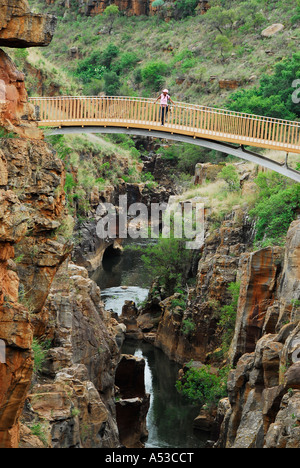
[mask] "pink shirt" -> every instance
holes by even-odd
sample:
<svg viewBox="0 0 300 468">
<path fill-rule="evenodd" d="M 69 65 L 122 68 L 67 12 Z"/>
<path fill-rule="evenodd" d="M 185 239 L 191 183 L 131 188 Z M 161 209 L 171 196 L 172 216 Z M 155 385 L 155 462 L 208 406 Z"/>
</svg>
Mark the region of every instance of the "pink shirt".
<svg viewBox="0 0 300 468">
<path fill-rule="evenodd" d="M 168 99 L 171 97 L 167 94 L 165 95 L 162 93 L 160 97 L 161 98 L 160 103 L 161 105 L 166 106 L 168 105 Z"/>
</svg>

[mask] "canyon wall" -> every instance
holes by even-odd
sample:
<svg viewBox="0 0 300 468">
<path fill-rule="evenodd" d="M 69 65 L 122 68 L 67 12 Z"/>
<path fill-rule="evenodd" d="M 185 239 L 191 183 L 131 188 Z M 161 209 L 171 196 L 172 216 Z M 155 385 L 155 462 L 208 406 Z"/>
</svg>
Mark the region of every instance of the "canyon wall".
<svg viewBox="0 0 300 468">
<path fill-rule="evenodd" d="M 24 75 L 18 71 L 6 53 L 0 50 L 0 282 L 0 334 L 1 352 L 0 375 L 0 448 L 34 447 L 119 447 L 119 441 L 114 394 L 114 379 L 119 357 L 116 335 L 122 335 L 122 328 L 104 311 L 99 288 L 88 277 L 87 270 L 68 262 L 73 246 L 65 237 L 68 221 L 64 191 L 65 173 L 63 163 L 45 141 L 36 121 L 34 107 L 28 103 Z M 51 16 L 31 15 L 27 2 L 8 2 L 1 0 L 0 4 L 1 18 L 0 29 L 1 45 L 12 47 L 47 45 L 52 36 L 54 20 Z M 42 352 L 42 364 L 37 361 Z M 38 428 L 38 438 L 34 429 Z"/>
<path fill-rule="evenodd" d="M 0 50 L 0 127 L 1 131 L 0 162 L 1 171 L 0 180 L 0 222 L 0 338 L 5 345 L 5 363 L 0 365 L 0 447 L 17 447 L 19 439 L 19 419 L 31 381 L 33 362 L 31 348 L 33 336 L 27 299 L 34 281 L 37 286 L 37 293 L 32 299 L 32 308 L 39 312 L 45 300 L 45 291 L 49 289 L 55 272 L 68 253 L 68 248 L 65 244 L 52 239 L 64 216 L 64 198 L 63 193 L 64 177 L 62 164 L 47 147 L 34 119 L 34 108 L 28 104 L 23 74 L 17 71 L 7 54 Z M 26 1 L 10 2 L 0 1 L 0 45 L 9 47 L 47 44 L 53 35 L 53 18 L 42 15 L 31 15 Z M 31 274 L 19 275 L 15 252 L 17 244 L 22 253 L 19 259 L 28 262 L 35 272 Z M 49 253 L 51 249 L 56 252 L 49 265 Z M 30 250 L 23 249 L 25 245 L 30 245 Z"/>
<path fill-rule="evenodd" d="M 118 6 L 120 11 L 128 16 L 153 15 L 159 13 L 159 8 L 153 7 L 152 4 L 154 0 L 115 0 L 113 4 Z M 102 14 L 106 7 L 112 3 L 109 0 L 78 0 L 78 11 L 82 14 L 89 16 L 94 16 L 100 14 Z M 165 14 L 166 18 L 169 18 L 173 16 L 173 11 L 175 7 L 173 0 L 165 2 Z M 199 0 L 198 10 L 201 14 L 205 14 L 210 7 L 208 0 Z M 70 0 L 63 0 L 63 3 L 66 9 L 70 9 L 72 6 Z M 57 0 L 45 0 L 48 6 L 57 3 Z"/>
<path fill-rule="evenodd" d="M 300 332 L 300 310 L 299 306 L 300 286 L 300 266 L 299 262 L 300 234 L 300 221 L 296 220 L 291 224 L 287 237 L 287 243 L 280 258 L 278 249 L 269 252 L 263 251 L 250 254 L 241 272 L 243 288 L 243 292 L 240 298 L 235 335 L 231 349 L 231 357 L 236 366 L 230 373 L 228 382 L 229 404 L 221 404 L 226 410 L 217 447 L 236 448 L 300 448 L 299 422 L 300 418 L 300 371 L 299 354 Z M 260 272 L 261 277 L 255 276 Z"/>
</svg>

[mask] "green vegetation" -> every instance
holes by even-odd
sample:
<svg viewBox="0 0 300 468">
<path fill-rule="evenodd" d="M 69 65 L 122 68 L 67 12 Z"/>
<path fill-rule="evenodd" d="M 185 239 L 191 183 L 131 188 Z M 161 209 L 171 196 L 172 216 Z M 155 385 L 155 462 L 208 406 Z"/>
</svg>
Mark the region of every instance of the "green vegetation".
<svg viewBox="0 0 300 468">
<path fill-rule="evenodd" d="M 34 357 L 34 372 L 37 373 L 42 370 L 43 365 L 46 359 L 46 357 L 49 347 L 49 343 L 42 342 L 37 339 L 38 338 L 33 338 L 32 348 Z"/>
<path fill-rule="evenodd" d="M 188 366 L 190 368 L 185 372 L 184 377 L 176 382 L 176 387 L 179 392 L 197 405 L 203 406 L 204 404 L 208 407 L 216 407 L 220 399 L 221 399 L 227 396 L 227 391 L 226 386 L 228 370 L 227 368 L 222 369 L 217 376 L 211 372 L 211 368 L 208 366 L 204 366 L 200 368 L 193 367 L 192 361 Z"/>
<path fill-rule="evenodd" d="M 231 90 L 220 90 L 218 81 L 222 79 L 237 80 L 243 88 L 250 89 L 258 86 L 261 76 L 275 74 L 274 85 L 281 69 L 289 72 L 286 77 L 288 86 L 283 85 L 284 77 L 280 76 L 280 85 L 288 93 L 293 82 L 299 75 L 298 59 L 294 58 L 298 49 L 299 31 L 296 27 L 299 22 L 299 2 L 294 0 L 210 0 L 212 8 L 204 15 L 199 15 L 198 0 L 177 0 L 172 4 L 158 0 L 159 15 L 152 17 L 128 17 L 114 5 L 109 5 L 104 14 L 88 17 L 78 13 L 78 2 L 71 2 L 71 9 L 66 9 L 62 1 L 46 6 L 44 0 L 30 0 L 31 5 L 38 10 L 56 14 L 58 21 L 57 31 L 50 46 L 39 52 L 43 70 L 59 83 L 63 93 L 67 84 L 73 85 L 75 75 L 80 92 L 86 95 L 112 92 L 124 95 L 154 96 L 162 86 L 167 86 L 175 100 L 199 103 L 205 105 L 223 107 L 227 98 L 235 92 Z M 264 40 L 260 34 L 262 30 L 273 23 L 278 23 L 278 17 L 285 26 L 284 30 L 270 38 Z M 275 94 L 270 98 L 270 102 L 262 107 L 278 116 L 282 114 Z M 235 97 L 232 106 L 238 110 L 248 109 L 247 102 Z M 103 54 L 118 48 L 118 53 L 109 63 L 103 64 Z M 261 90 L 264 100 L 270 97 L 268 82 Z M 263 109 L 253 103 L 253 98 L 250 102 L 252 110 L 258 113 Z M 72 47 L 78 50 L 76 58 L 69 59 Z M 173 14 L 169 22 L 164 21 L 166 12 Z M 119 81 L 111 88 L 112 79 L 117 77 Z M 288 105 L 288 112 L 294 115 L 295 109 Z M 63 72 L 67 78 L 63 81 L 58 70 Z M 26 61 L 32 62 L 33 58 L 31 51 Z M 113 23 L 112 31 L 108 23 L 111 19 Z M 104 72 L 110 72 L 104 81 Z M 285 98 L 280 97 L 280 102 L 287 102 Z M 31 93 L 36 94 L 37 90 L 32 88 Z M 294 69 L 297 76 L 292 77 Z"/>
<path fill-rule="evenodd" d="M 166 297 L 173 295 L 176 290 L 186 283 L 189 273 L 193 251 L 186 249 L 185 240 L 172 238 L 168 239 L 160 238 L 156 244 L 148 246 L 145 250 L 142 259 L 146 268 L 150 271 L 153 278 L 158 277 L 159 285 L 164 288 Z"/>
<path fill-rule="evenodd" d="M 184 319 L 182 323 L 182 333 L 187 336 L 194 332 L 196 328 L 196 325 L 193 320 L 189 319 Z"/>
<path fill-rule="evenodd" d="M 238 303 L 240 292 L 240 282 L 230 283 L 228 290 L 231 296 L 231 300 L 230 304 L 222 307 L 219 313 L 219 319 L 218 323 L 222 328 L 222 349 L 223 355 L 226 355 L 229 349 L 234 333 L 235 328 L 237 311 Z"/>
<path fill-rule="evenodd" d="M 231 96 L 229 103 L 229 107 L 233 110 L 248 113 L 266 116 L 271 116 L 275 118 L 280 118 L 288 120 L 297 120 L 300 116 L 300 105 L 293 101 L 292 97 L 295 92 L 295 87 L 293 87 L 293 83 L 300 78 L 300 53 L 296 53 L 291 58 L 283 60 L 276 64 L 274 73 L 270 75 L 264 74 L 261 79 L 259 87 L 248 90 L 239 91 Z"/>
<path fill-rule="evenodd" d="M 159 149 L 159 153 L 163 160 L 170 161 L 179 171 L 193 175 L 195 170 L 195 165 L 198 163 L 203 163 L 208 162 L 217 163 L 224 160 L 226 156 L 223 154 L 213 150 L 211 151 L 201 147 L 190 144 L 176 143 Z"/>
<path fill-rule="evenodd" d="M 17 135 L 15 133 L 9 132 L 5 129 L 2 127 L 0 127 L 0 139 L 11 138 L 17 138 Z"/>
<path fill-rule="evenodd" d="M 33 435 L 37 437 L 41 440 L 45 447 L 49 446 L 48 445 L 46 430 L 45 423 L 38 422 L 29 427 Z"/>
<path fill-rule="evenodd" d="M 134 142 L 130 138 L 125 135 L 115 135 L 112 137 L 100 137 L 86 135 L 66 136 L 59 135 L 47 137 L 49 141 L 57 152 L 59 157 L 64 161 L 66 172 L 65 191 L 70 215 L 76 216 L 80 221 L 86 218 L 91 207 L 90 202 L 92 192 L 98 192 L 98 195 L 110 185 L 115 185 L 119 183 L 119 178 L 129 183 L 144 182 L 148 185 L 153 183 L 153 178 L 148 174 L 140 174 L 137 169 L 137 165 L 139 162 L 139 153 L 134 146 Z M 70 237 L 72 227 L 69 222 L 61 228 L 62 234 Z M 120 142 L 118 147 L 115 142 Z"/>
<path fill-rule="evenodd" d="M 268 244 L 279 244 L 283 241 L 291 222 L 295 219 L 300 206 L 300 185 L 274 172 L 268 172 L 259 174 L 256 180 L 259 192 L 255 207 L 250 211 L 250 215 L 256 220 L 256 241 L 260 243 L 264 242 L 264 246 Z"/>
<path fill-rule="evenodd" d="M 103 15 L 107 20 L 108 32 L 110 35 L 112 31 L 114 23 L 116 19 L 119 15 L 119 7 L 115 5 L 110 5 L 104 10 Z"/>
<path fill-rule="evenodd" d="M 227 183 L 228 189 L 231 193 L 240 189 L 240 182 L 237 170 L 234 166 L 229 164 L 225 166 L 219 174 L 219 178 L 224 180 Z"/>
</svg>

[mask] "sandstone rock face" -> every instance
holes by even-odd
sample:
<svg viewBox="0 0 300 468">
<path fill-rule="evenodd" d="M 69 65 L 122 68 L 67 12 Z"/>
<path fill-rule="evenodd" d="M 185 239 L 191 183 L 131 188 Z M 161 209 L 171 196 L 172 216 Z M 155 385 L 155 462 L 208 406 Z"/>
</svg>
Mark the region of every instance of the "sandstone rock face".
<svg viewBox="0 0 300 468">
<path fill-rule="evenodd" d="M 274 295 L 280 269 L 280 259 L 283 251 L 279 248 L 267 248 L 241 257 L 240 266 L 240 272 L 241 286 L 235 333 L 231 347 L 230 358 L 231 363 L 234 365 L 242 354 L 254 351 L 256 343 L 261 336 L 267 309 L 274 303 Z"/>
<path fill-rule="evenodd" d="M 190 290 L 186 309 L 174 309 L 173 304 L 176 297 L 168 298 L 161 303 L 162 314 L 155 341 L 156 346 L 160 347 L 168 356 L 182 364 L 191 360 L 198 360 L 204 363 L 209 361 L 209 355 L 221 346 L 221 331 L 217 325 L 217 312 L 224 305 L 230 302 L 231 297 L 228 291 L 229 284 L 236 281 L 240 255 L 245 251 L 246 245 L 245 226 L 239 220 L 244 216 L 239 207 L 232 214 L 232 219 L 224 222 L 221 227 L 206 238 L 198 268 L 196 287 Z"/>
<path fill-rule="evenodd" d="M 115 382 L 119 392 L 119 398 L 117 402 L 117 419 L 120 435 L 120 440 L 123 445 L 128 448 L 140 448 L 144 447 L 144 442 L 148 435 L 146 427 L 146 418 L 150 403 L 150 395 L 145 392 L 144 376 L 145 364 L 144 359 L 129 355 L 122 355 L 117 369 Z"/>
<path fill-rule="evenodd" d="M 18 71 L 6 53 L 0 50 L 0 125 L 9 132 L 25 137 L 37 139 L 41 139 L 41 133 L 38 129 L 37 124 L 35 121 L 34 107 L 27 102 L 27 94 L 24 81 L 24 75 Z"/>
<path fill-rule="evenodd" d="M 62 164 L 47 147 L 34 119 L 34 108 L 28 104 L 23 74 L 19 73 L 7 55 L 0 49 L 0 127 L 10 133 L 13 138 L 1 138 L 0 162 L 0 338 L 5 346 L 5 362 L 0 364 L 0 447 L 17 447 L 19 442 L 19 420 L 31 381 L 33 366 L 33 362 L 31 349 L 33 334 L 29 312 L 41 310 L 55 273 L 59 265 L 70 251 L 63 240 L 54 240 L 57 229 L 64 218 L 64 196 L 62 190 L 64 183 L 64 174 Z M 43 16 L 38 18 L 30 14 L 28 3 L 22 0 L 18 1 L 0 1 L 0 44 L 10 47 L 16 46 L 42 45 L 42 41 L 48 42 L 51 37 L 48 22 Z M 31 265 L 33 274 L 28 274 L 25 264 L 15 263 L 17 245 L 20 250 L 19 257 L 20 261 L 27 256 L 27 266 Z M 51 242 L 56 254 L 49 265 L 46 251 Z M 36 285 L 37 295 L 29 302 L 29 292 Z M 35 261 L 34 257 L 40 251 L 39 259 Z"/>
<path fill-rule="evenodd" d="M 299 297 L 300 290 L 299 279 L 300 266 L 298 262 L 300 221 L 296 220 L 291 226 L 287 236 L 287 242 L 283 258 L 282 271 L 276 271 L 281 257 L 280 252 L 268 249 L 251 254 L 246 260 L 247 267 L 242 271 L 244 288 L 239 305 L 239 316 L 237 320 L 236 334 L 233 346 L 238 360 L 235 369 L 231 371 L 228 381 L 228 387 L 230 407 L 226 412 L 221 428 L 219 440 L 216 446 L 231 448 L 299 448 L 299 400 L 300 378 L 299 356 L 300 352 L 300 326 L 298 312 L 298 305 L 293 305 L 292 301 Z M 252 325 L 261 336 L 257 341 L 258 335 L 251 332 Z M 250 277 L 257 276 L 252 289 Z M 247 339 L 240 339 L 243 335 L 251 339 L 247 348 Z M 237 351 L 241 343 L 243 348 Z M 256 314 L 252 313 L 256 306 Z M 272 305 L 272 298 L 276 302 Z M 257 256 L 258 263 L 254 261 Z"/>
<path fill-rule="evenodd" d="M 195 167 L 195 171 L 194 184 L 197 185 L 201 185 L 207 180 L 214 181 L 222 170 L 224 166 L 215 164 L 207 163 L 198 163 Z"/>
<path fill-rule="evenodd" d="M 117 0 L 113 3 L 119 7 L 120 11 L 124 11 L 128 16 L 137 15 L 147 15 L 151 9 L 152 0 Z M 80 12 L 88 16 L 94 16 L 103 13 L 106 7 L 110 5 L 109 0 L 78 0 L 78 8 Z M 63 0 L 64 6 L 68 9 L 71 7 L 70 0 Z M 46 4 L 55 4 L 57 0 L 46 0 Z"/>
<path fill-rule="evenodd" d="M 53 236 L 64 218 L 64 197 L 60 191 L 64 182 L 63 169 L 60 162 L 47 147 L 44 142 L 36 140 L 36 145 L 32 146 L 29 140 L 15 139 L 1 139 L 2 149 L 1 148 L 4 185 L 0 189 L 0 339 L 6 343 L 6 363 L 0 366 L 0 447 L 18 446 L 18 421 L 31 380 L 33 363 L 31 354 L 32 330 L 28 311 L 40 313 L 46 299 L 54 276 L 60 263 L 69 255 L 70 247 L 62 239 L 58 240 Z M 17 255 L 20 259 L 16 265 L 13 260 Z"/>
<path fill-rule="evenodd" d="M 119 207 L 119 198 L 122 194 L 127 196 L 128 207 L 134 203 L 144 203 L 148 208 L 150 217 L 151 203 L 167 203 L 171 193 L 163 187 L 156 189 L 148 189 L 145 183 L 125 183 L 121 178 L 118 184 L 111 186 L 100 192 L 95 189 L 91 194 L 90 200 L 93 214 L 91 221 L 86 221 L 80 225 L 80 244 L 74 248 L 73 257 L 77 264 L 83 266 L 92 272 L 98 268 L 102 261 L 105 252 L 113 251 L 113 255 L 119 255 L 122 251 L 122 245 L 123 239 L 118 239 L 118 218 L 117 221 L 117 232 L 113 233 L 114 236 L 101 239 L 97 234 L 97 223 L 108 214 L 104 203 L 115 205 L 117 214 Z"/>
<path fill-rule="evenodd" d="M 51 42 L 54 32 L 56 24 L 56 18 L 49 15 L 40 15 L 31 13 L 27 0 L 0 0 L 0 46 L 23 48 L 21 47 L 46 46 Z"/>
<path fill-rule="evenodd" d="M 0 447 L 18 446 L 18 421 L 31 380 L 32 368 L 31 343 L 33 334 L 28 311 L 40 312 L 49 291 L 51 283 L 59 265 L 70 252 L 70 247 L 62 241 L 54 240 L 53 235 L 64 218 L 64 197 L 55 189 L 62 187 L 64 181 L 62 165 L 47 148 L 44 142 L 40 141 L 33 147 L 28 140 L 12 139 L 3 139 L 1 152 L 5 184 L 0 189 L 0 339 L 6 343 L 6 363 L 0 366 Z M 15 256 L 19 256 L 19 264 L 14 263 Z M 36 176 L 41 169 L 41 180 Z M 39 162 L 40 168 L 36 168 Z"/>
<path fill-rule="evenodd" d="M 153 15 L 157 13 L 158 9 L 152 6 L 153 0 L 117 0 L 113 3 L 118 6 L 120 10 L 128 16 Z M 88 16 L 94 16 L 100 14 L 102 14 L 106 7 L 110 5 L 109 0 L 78 0 L 77 3 L 79 12 Z M 167 21 L 174 16 L 174 0 L 166 2 L 165 6 L 164 17 Z M 209 0 L 199 0 L 198 9 L 200 14 L 205 14 L 210 7 Z M 66 9 L 70 9 L 72 6 L 70 0 L 62 0 L 60 3 L 64 5 Z M 55 4 L 58 0 L 44 0 L 49 5 Z"/>
<path fill-rule="evenodd" d="M 64 218 L 64 198 L 62 190 L 64 179 L 63 167 L 43 141 L 35 139 L 35 146 L 27 139 L 1 139 L 1 160 L 3 171 L 2 176 L 4 184 L 0 186 L 0 338 L 6 345 L 6 363 L 0 365 L 0 447 L 16 447 L 18 443 L 18 422 L 30 384 L 33 366 L 31 348 L 33 333 L 29 313 L 39 313 L 43 307 L 58 266 L 69 254 L 71 247 L 61 238 L 54 237 Z M 13 262 L 15 257 L 19 257 L 18 263 Z"/>
<path fill-rule="evenodd" d="M 114 387 L 115 371 L 119 357 L 119 350 L 115 341 L 114 331 L 115 323 L 104 310 L 99 289 L 93 281 L 89 279 L 87 269 L 65 261 L 56 276 L 42 312 L 34 317 L 33 323 L 35 336 L 39 336 L 52 343 L 41 371 L 43 376 L 48 378 L 45 384 L 43 379 L 34 386 L 27 399 L 27 408 L 22 416 L 29 428 L 33 421 L 39 421 L 42 426 L 46 420 L 44 430 L 48 447 L 61 448 L 98 448 L 119 446 L 119 436 L 116 421 L 114 398 Z"/>
</svg>

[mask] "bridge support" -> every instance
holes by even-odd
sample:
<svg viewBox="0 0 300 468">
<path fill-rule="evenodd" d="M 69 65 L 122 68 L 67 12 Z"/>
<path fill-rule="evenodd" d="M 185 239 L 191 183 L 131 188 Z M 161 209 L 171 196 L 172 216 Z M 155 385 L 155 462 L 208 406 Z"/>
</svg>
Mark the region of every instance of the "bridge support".
<svg viewBox="0 0 300 468">
<path fill-rule="evenodd" d="M 266 157 L 245 149 L 244 146 L 237 147 L 230 144 L 224 143 L 221 142 L 177 134 L 169 133 L 162 131 L 151 130 L 151 137 L 156 138 L 170 140 L 187 143 L 203 147 L 211 150 L 215 150 L 259 165 L 266 168 L 274 171 L 295 181 L 300 183 L 300 172 L 288 167 L 287 158 L 285 163 L 280 163 Z M 81 133 L 102 134 L 120 134 L 137 135 L 149 137 L 149 130 L 143 129 L 137 129 L 122 127 L 98 127 L 69 127 L 55 128 L 44 131 L 48 135 L 77 134 Z"/>
</svg>

